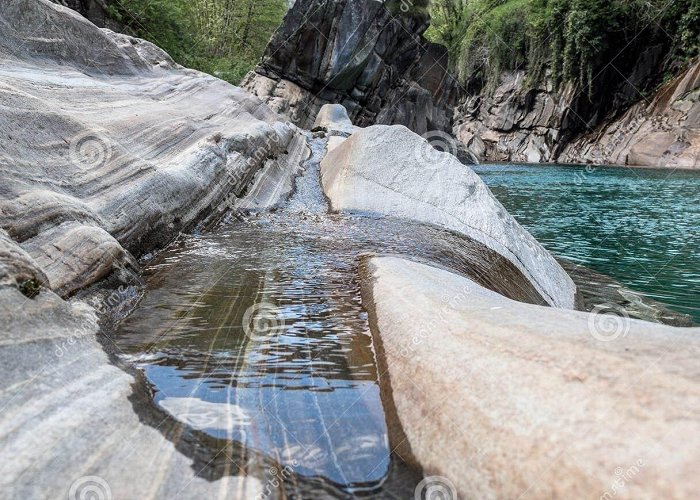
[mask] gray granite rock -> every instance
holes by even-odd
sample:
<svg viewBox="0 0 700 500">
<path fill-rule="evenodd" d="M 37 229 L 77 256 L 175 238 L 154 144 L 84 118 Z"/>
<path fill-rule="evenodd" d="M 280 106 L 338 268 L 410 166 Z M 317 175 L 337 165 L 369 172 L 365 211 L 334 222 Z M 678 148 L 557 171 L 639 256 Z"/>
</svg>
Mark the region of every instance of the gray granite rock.
<svg viewBox="0 0 700 500">
<path fill-rule="evenodd" d="M 216 78 L 177 66 L 166 53 L 144 41 L 97 28 L 77 13 L 46 1 L 8 0 L 0 13 L 0 55 L 5 60 L 0 69 L 0 101 L 4 107 L 0 117 L 0 171 L 4 182 L 0 188 L 0 226 L 43 268 L 52 289 L 65 297 L 119 269 L 133 267 L 134 258 L 168 243 L 179 232 L 190 228 L 217 209 L 229 194 L 240 195 L 258 169 L 270 159 L 283 158 L 294 129 L 253 96 Z"/>
<path fill-rule="evenodd" d="M 403 455 L 422 465 L 434 488 L 455 486 L 454 498 L 579 498 L 680 499 L 694 496 L 700 487 L 697 471 L 700 464 L 700 328 L 677 328 L 609 315 L 562 310 L 515 302 L 448 271 L 392 257 L 371 258 L 363 267 L 362 296 L 379 350 L 379 364 L 385 371 L 383 394 L 391 400 L 404 434 L 392 435 L 392 446 L 398 446 Z"/>
<path fill-rule="evenodd" d="M 97 313 L 103 311 L 102 302 L 65 299 L 102 280 L 123 284 L 108 296 L 109 301 L 139 279 L 136 257 L 166 245 L 181 231 L 190 230 L 240 198 L 258 170 L 295 162 L 300 148 L 289 146 L 296 127 L 286 123 L 259 100 L 221 80 L 177 66 L 167 54 L 148 42 L 100 29 L 75 12 L 44 0 L 5 0 L 0 11 L 0 317 L 0 497 L 5 498 L 203 498 L 256 498 L 264 488 L 263 482 L 229 466 L 226 476 L 215 481 L 201 474 L 204 465 L 180 452 L 182 433 L 164 420 L 149 427 L 134 410 L 134 405 L 148 405 L 150 401 L 137 401 L 136 379 L 109 361 L 110 338 L 100 333 Z"/>
<path fill-rule="evenodd" d="M 359 130 L 328 152 L 321 164 L 322 186 L 333 210 L 362 212 L 406 218 L 437 225 L 466 235 L 486 245 L 511 261 L 531 282 L 547 303 L 558 307 L 573 308 L 577 301 L 577 290 L 571 279 L 556 261 L 526 230 L 522 228 L 496 199 L 478 176 L 449 153 L 437 151 L 429 142 L 402 126 L 388 126 L 378 125 Z"/>
</svg>

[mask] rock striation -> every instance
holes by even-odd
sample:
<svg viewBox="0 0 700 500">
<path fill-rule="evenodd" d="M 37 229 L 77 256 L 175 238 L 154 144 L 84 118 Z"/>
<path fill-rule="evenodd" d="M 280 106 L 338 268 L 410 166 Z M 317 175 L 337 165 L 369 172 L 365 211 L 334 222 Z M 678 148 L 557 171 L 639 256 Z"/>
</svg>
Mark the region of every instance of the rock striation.
<svg viewBox="0 0 700 500">
<path fill-rule="evenodd" d="M 342 143 L 334 147 L 321 162 L 322 186 L 333 210 L 361 212 L 399 217 L 437 225 L 466 235 L 484 244 L 510 260 L 531 282 L 546 302 L 556 307 L 573 308 L 577 302 L 576 286 L 557 262 L 526 230 L 522 228 L 495 198 L 477 174 L 450 154 L 435 150 L 429 142 L 402 126 L 377 125 L 357 131 Z"/>
<path fill-rule="evenodd" d="M 700 168 L 700 58 L 684 72 L 662 87 L 650 98 L 645 98 L 633 106 L 618 118 L 608 123 L 604 123 L 589 133 L 576 139 L 565 147 L 560 156 L 560 161 L 571 162 L 678 168 Z"/>
<path fill-rule="evenodd" d="M 592 103 L 586 93 L 570 82 L 557 88 L 548 80 L 531 87 L 526 71 L 504 72 L 495 90 L 477 93 L 465 98 L 455 110 L 454 135 L 480 159 L 498 161 L 584 163 L 681 168 L 700 168 L 700 59 L 696 61 L 672 81 L 649 93 L 651 98 L 639 93 L 658 62 L 656 56 L 644 53 L 626 81 L 618 86 L 603 85 Z"/>
<path fill-rule="evenodd" d="M 0 134 L 0 167 L 4 181 L 0 190 L 0 226 L 43 268 L 52 289 L 65 297 L 109 274 L 113 269 L 133 267 L 136 257 L 163 246 L 181 231 L 189 229 L 212 212 L 232 193 L 239 196 L 254 174 L 270 159 L 283 156 L 295 130 L 253 96 L 216 78 L 177 66 L 164 52 L 148 42 L 98 28 L 71 10 L 42 1 L 14 0 L 5 3 L 0 17 L 0 56 L 5 61 L 0 69 Z"/>
<path fill-rule="evenodd" d="M 246 77 L 242 85 L 269 104 L 272 109 L 291 118 L 294 123 L 310 129 L 320 108 L 326 103 L 340 103 L 346 108 L 354 124 L 361 126 L 376 124 L 402 124 L 420 134 L 434 130 L 447 131 L 451 129 L 452 108 L 457 98 L 457 83 L 447 71 L 448 57 L 445 47 L 428 42 L 423 36 L 430 22 L 424 2 L 364 0 L 297 0 L 290 9 L 281 26 L 273 36 L 258 67 Z"/>
<path fill-rule="evenodd" d="M 132 285 L 138 283 L 138 257 L 166 245 L 183 230 L 188 232 L 240 198 L 257 171 L 290 171 L 289 156 L 302 157 L 294 126 L 285 122 L 258 99 L 223 81 L 176 65 L 166 53 L 148 42 L 97 27 L 74 11 L 45 0 L 5 0 L 0 11 L 0 296 L 0 389 L 3 411 L 0 417 L 0 498 L 86 497 L 96 493 L 100 498 L 203 497 L 255 498 L 263 491 L 261 480 L 237 472 L 215 481 L 198 476 L 201 468 L 177 449 L 179 433 L 166 437 L 165 427 L 154 428 L 141 423 L 132 406 L 134 377 L 112 364 L 100 341 L 111 347 L 108 336 L 98 337 L 100 302 L 86 302 L 84 289 L 107 277 L 117 290 L 116 303 L 134 293 Z M 262 204 L 271 203 L 285 191 L 284 174 L 272 188 L 257 193 Z"/>
<path fill-rule="evenodd" d="M 447 271 L 393 257 L 379 257 L 364 261 L 362 296 L 379 349 L 380 365 L 388 371 L 382 389 L 393 401 L 396 414 L 405 434 L 392 436 L 392 447 L 410 441 L 410 456 L 424 468 L 425 476 L 439 476 L 433 488 L 455 486 L 454 498 L 687 498 L 700 488 L 696 471 L 700 465 L 700 372 L 696 360 L 700 352 L 700 329 L 669 327 L 621 317 L 562 310 L 512 301 L 463 277 Z"/>
</svg>

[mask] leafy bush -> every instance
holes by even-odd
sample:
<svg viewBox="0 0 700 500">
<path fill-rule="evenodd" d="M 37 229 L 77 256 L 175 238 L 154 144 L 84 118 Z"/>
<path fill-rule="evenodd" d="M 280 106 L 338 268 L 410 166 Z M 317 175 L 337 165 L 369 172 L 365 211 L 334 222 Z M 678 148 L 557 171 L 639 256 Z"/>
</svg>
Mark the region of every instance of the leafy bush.
<svg viewBox="0 0 700 500">
<path fill-rule="evenodd" d="M 179 63 L 214 75 L 235 84 L 239 83 L 245 74 L 255 66 L 263 52 L 272 33 L 279 26 L 287 8 L 286 0 L 122 0 L 110 6 L 111 15 L 136 32 L 139 36 L 156 44 L 165 50 Z"/>
<path fill-rule="evenodd" d="M 464 83 L 476 82 L 494 87 L 502 70 L 527 69 L 532 82 L 540 81 L 548 69 L 556 82 L 573 79 L 593 92 L 593 82 L 597 74 L 611 62 L 615 62 L 623 50 L 637 51 L 658 44 L 665 46 L 667 51 L 667 65 L 676 66 L 699 54 L 700 40 L 700 1 L 696 0 L 434 0 L 431 7 L 432 24 L 427 37 L 448 47 L 453 68 Z"/>
</svg>

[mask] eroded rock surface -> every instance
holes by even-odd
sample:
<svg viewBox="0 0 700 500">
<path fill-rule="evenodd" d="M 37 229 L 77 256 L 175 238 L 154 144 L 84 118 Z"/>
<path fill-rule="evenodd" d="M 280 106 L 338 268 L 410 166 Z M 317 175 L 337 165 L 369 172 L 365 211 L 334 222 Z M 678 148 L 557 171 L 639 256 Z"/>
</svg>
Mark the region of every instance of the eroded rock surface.
<svg viewBox="0 0 700 500">
<path fill-rule="evenodd" d="M 526 71 L 504 72 L 495 90 L 482 92 L 468 97 L 455 109 L 454 135 L 478 157 L 490 161 L 590 163 L 638 166 L 696 168 L 700 166 L 700 61 L 697 61 L 675 79 L 658 89 L 649 89 L 650 98 L 640 95 L 639 90 L 644 89 L 657 62 L 658 54 L 647 51 L 639 56 L 638 63 L 629 79 L 617 85 L 600 84 L 592 103 L 586 91 L 568 83 L 556 88 L 549 80 L 531 87 Z"/>
<path fill-rule="evenodd" d="M 0 10 L 0 307 L 0 395 L 0 498 L 82 498 L 95 492 L 101 498 L 254 498 L 262 492 L 262 481 L 232 470 L 216 482 L 203 477 L 199 466 L 175 448 L 181 435 L 169 425 L 153 428 L 142 423 L 132 407 L 135 378 L 111 364 L 98 336 L 97 312 L 102 304 L 64 299 L 105 278 L 121 284 L 114 302 L 139 278 L 136 257 L 162 246 L 241 196 L 256 172 L 277 162 L 285 164 L 294 129 L 255 97 L 218 79 L 177 66 L 167 54 L 148 42 L 100 29 L 72 10 L 43 0 L 6 0 Z"/>
<path fill-rule="evenodd" d="M 456 103 L 457 83 L 446 70 L 448 64 L 447 49 L 429 42 L 422 36 L 430 22 L 424 2 L 385 2 L 374 0 L 297 0 L 270 42 L 260 65 L 245 78 L 243 86 L 267 102 L 273 110 L 288 116 L 300 126 L 310 129 L 320 108 L 327 103 L 341 103 L 347 110 L 355 125 L 364 126 L 376 123 L 389 124 L 402 124 L 421 134 L 430 130 L 449 130 L 451 126 L 452 106 Z"/>
<path fill-rule="evenodd" d="M 513 301 L 447 271 L 393 257 L 369 259 L 364 269 L 363 302 L 370 313 L 372 329 L 379 344 L 390 392 L 405 435 L 393 437 L 393 446 L 401 445 L 404 436 L 410 444 L 410 453 L 429 475 L 444 476 L 454 483 L 460 498 L 688 498 L 700 488 L 696 471 L 700 465 L 700 369 L 696 361 L 700 351 L 700 329 L 671 327 L 617 317 L 541 307 Z"/>
<path fill-rule="evenodd" d="M 700 59 L 686 71 L 663 87 L 650 99 L 644 99 L 632 107 L 617 119 L 574 141 L 565 148 L 560 157 L 562 162 L 585 162 L 623 165 L 680 168 L 700 168 Z"/>
<path fill-rule="evenodd" d="M 14 0 L 5 2 L 0 16 L 0 55 L 4 60 L 0 70 L 0 135 L 0 166 L 4 183 L 0 189 L 0 226 L 31 255 L 45 272 L 52 289 L 65 296 L 106 276 L 117 267 L 131 267 L 134 257 L 158 248 L 214 211 L 231 192 L 238 196 L 258 169 L 269 159 L 282 156 L 294 131 L 256 98 L 216 78 L 176 66 L 166 54 L 148 42 L 98 29 L 73 11 L 44 1 Z"/>
<path fill-rule="evenodd" d="M 359 130 L 328 153 L 321 163 L 322 186 L 333 210 L 363 212 L 400 217 L 437 225 L 466 235 L 486 245 L 510 260 L 532 283 L 547 303 L 558 307 L 573 308 L 577 300 L 576 287 L 566 273 L 550 254 L 524 229 L 512 217 L 494 197 L 480 178 L 468 167 L 459 162 L 453 155 L 436 150 L 424 139 L 402 126 L 378 125 Z"/>
</svg>

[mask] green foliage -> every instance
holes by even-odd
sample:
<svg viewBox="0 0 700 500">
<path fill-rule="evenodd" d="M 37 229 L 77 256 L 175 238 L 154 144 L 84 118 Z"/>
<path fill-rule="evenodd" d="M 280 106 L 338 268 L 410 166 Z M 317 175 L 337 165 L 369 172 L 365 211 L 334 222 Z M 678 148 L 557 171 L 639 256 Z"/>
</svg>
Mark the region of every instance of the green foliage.
<svg viewBox="0 0 700 500">
<path fill-rule="evenodd" d="M 177 63 L 215 75 L 236 85 L 243 77 L 259 60 L 273 31 L 279 26 L 287 8 L 286 0 L 123 0 L 110 5 L 110 14 L 136 32 L 139 36 L 156 44 L 168 52 Z"/>
<path fill-rule="evenodd" d="M 638 50 L 657 44 L 665 46 L 668 52 L 667 63 L 678 65 L 699 54 L 700 40 L 700 0 L 433 0 L 431 7 L 432 25 L 427 34 L 430 39 L 448 46 L 453 67 L 463 82 L 476 80 L 494 87 L 503 70 L 527 69 L 532 82 L 540 81 L 548 69 L 556 82 L 573 79 L 592 92 L 594 78 L 609 62 L 614 61 L 623 49 Z"/>
</svg>

